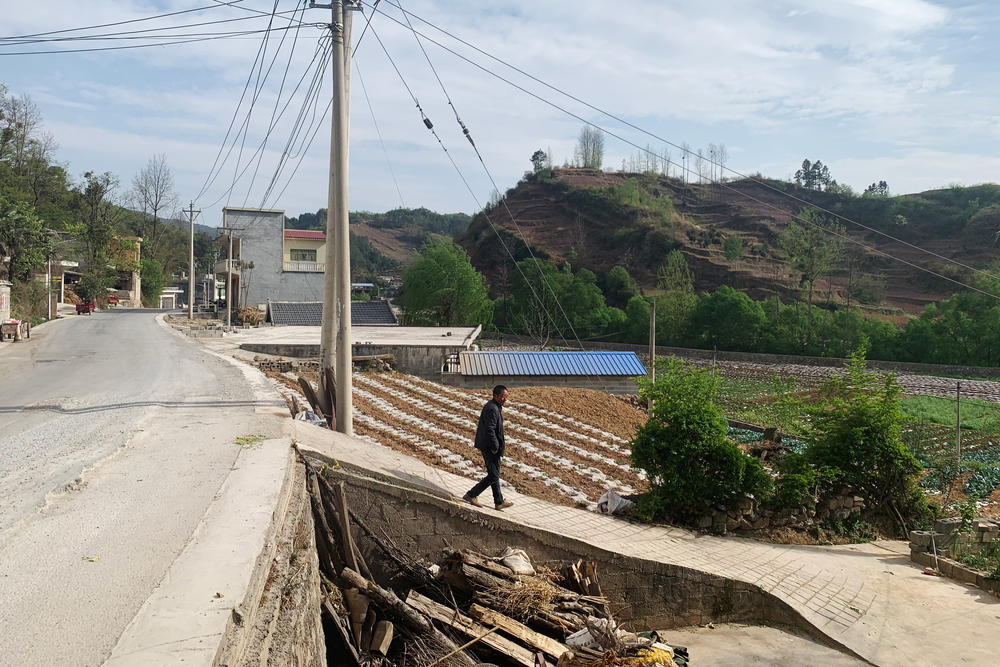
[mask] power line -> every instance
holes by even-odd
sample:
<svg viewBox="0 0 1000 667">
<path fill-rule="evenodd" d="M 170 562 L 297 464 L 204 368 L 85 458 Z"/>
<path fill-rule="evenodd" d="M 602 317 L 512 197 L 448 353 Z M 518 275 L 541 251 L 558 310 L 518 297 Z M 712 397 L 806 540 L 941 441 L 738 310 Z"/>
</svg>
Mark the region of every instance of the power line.
<svg viewBox="0 0 1000 667">
<path fill-rule="evenodd" d="M 527 89 L 419 31 L 412 31 L 451 54 L 522 92 L 583 123 L 645 153 L 656 156 L 667 163 L 676 166 L 684 172 L 693 174 L 694 170 L 670 160 L 615 133 Z M 892 236 L 785 192 L 766 183 L 719 165 L 731 172 L 784 196 L 817 209 L 835 217 L 947 262 L 988 277 L 994 278 L 989 272 L 969 266 Z M 476 47 L 412 13 L 405 12 L 459 42 L 533 80 L 590 108 L 669 145 L 680 148 L 684 153 L 691 153 L 690 149 L 685 149 L 681 147 L 563 91 Z M 717 185 L 781 213 L 787 213 L 773 204 L 747 194 L 720 181 L 714 181 Z M 877 253 L 937 277 L 944 277 L 939 273 L 877 249 L 871 249 Z M 411 29 L 402 22 L 381 10 L 374 10 L 407 30 Z M 976 291 L 974 287 L 953 279 L 945 278 L 952 282 Z M 871 247 L 851 239 L 855 243 L 867 248 Z M 390 4 L 399 8 L 392 0 L 385 0 Z"/>
<path fill-rule="evenodd" d="M 366 101 L 386 162 L 389 171 L 399 197 L 401 207 L 405 208 L 405 202 L 397 179 L 384 141 L 366 88 L 362 74 L 356 60 L 353 60 L 354 68 L 357 74 Z"/>
<path fill-rule="evenodd" d="M 211 9 L 217 9 L 223 6 L 235 6 L 245 0 L 234 0 L 231 2 L 222 2 L 215 0 L 216 4 L 151 16 L 83 27 L 71 28 L 38 33 L 16 36 L 0 37 L 0 41 L 19 39 L 86 30 L 122 25 L 152 20 L 190 13 L 203 11 Z"/>
<path fill-rule="evenodd" d="M 482 212 L 505 251 L 531 291 L 540 308 L 547 316 L 559 335 L 568 346 L 568 342 L 563 335 L 561 329 L 546 307 L 543 300 L 539 297 L 532 284 L 524 274 L 489 214 L 486 207 L 482 204 L 468 182 L 464 174 L 434 128 L 433 124 L 424 111 L 415 95 L 410 87 L 376 31 L 372 27 L 372 32 L 414 103 L 426 128 L 430 131 L 443 150 L 465 186 Z"/>
<path fill-rule="evenodd" d="M 223 33 L 213 36 L 155 43 L 130 45 L 71 49 L 64 49 L 37 51 L 3 52 L 0 56 L 47 55 L 124 50 L 168 46 L 235 38 L 247 35 L 253 35 L 284 30 L 289 28 L 256 30 L 233 33 Z"/>
<path fill-rule="evenodd" d="M 481 153 L 475 143 L 469 129 L 462 120 L 439 74 L 402 7 L 397 4 L 396 6 L 402 11 L 408 26 L 444 94 L 448 104 L 453 110 L 456 121 L 476 154 L 495 191 L 499 192 L 498 186 Z M 544 288 L 548 288 L 555 302 L 581 349 L 585 349 L 571 321 L 548 280 L 543 272 L 539 272 L 539 277 Z M 501 197 L 500 200 L 510 220 L 528 251 L 530 257 L 537 263 L 538 261 L 505 198 Z"/>
<path fill-rule="evenodd" d="M 152 33 L 172 31 L 188 28 L 193 28 L 247 21 L 258 20 L 261 16 L 244 16 L 232 18 L 186 24 L 171 25 L 137 30 L 81 35 L 40 39 L 23 39 L 8 40 L 9 44 L 20 45 L 38 43 L 55 43 L 75 41 L 94 41 L 150 38 L 148 39 L 190 36 L 183 34 L 161 35 L 150 34 Z M 293 14 L 301 10 L 296 9 L 291 11 L 279 12 L 278 15 Z M 220 34 L 218 33 L 195 33 L 199 34 Z M 7 45 L 0 42 L 0 47 Z"/>
</svg>

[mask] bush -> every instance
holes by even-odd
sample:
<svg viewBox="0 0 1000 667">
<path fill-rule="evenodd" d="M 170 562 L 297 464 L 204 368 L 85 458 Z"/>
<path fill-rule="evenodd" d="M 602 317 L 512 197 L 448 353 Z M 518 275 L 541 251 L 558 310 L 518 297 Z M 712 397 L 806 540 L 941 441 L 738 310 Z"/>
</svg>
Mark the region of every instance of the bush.
<svg viewBox="0 0 1000 667">
<path fill-rule="evenodd" d="M 760 497 L 770 492 L 772 485 L 771 478 L 758 461 L 744 454 L 737 446 L 726 439 L 726 422 L 715 400 L 719 380 L 716 372 L 696 368 L 676 359 L 657 362 L 657 379 L 653 384 L 640 378 L 640 398 L 652 401 L 651 416 L 631 443 L 633 468 L 644 470 L 650 483 L 650 491 L 639 499 L 636 515 L 648 519 L 658 518 L 680 520 L 690 520 L 709 512 L 716 506 L 732 506 L 749 494 Z"/>
<path fill-rule="evenodd" d="M 881 520 L 882 525 L 899 527 L 904 535 L 910 525 L 923 521 L 929 511 L 923 494 L 917 484 L 917 477 L 921 467 L 901 438 L 902 414 L 899 403 L 901 388 L 892 375 L 883 376 L 865 371 L 864 348 L 851 355 L 845 375 L 831 378 L 820 385 L 819 393 L 822 400 L 810 408 L 813 430 L 805 455 L 811 466 L 829 468 L 835 480 L 847 486 L 865 498 L 868 516 Z"/>
<path fill-rule="evenodd" d="M 778 463 L 779 475 L 776 484 L 775 492 L 772 501 L 775 506 L 782 508 L 797 508 L 808 500 L 818 501 L 825 491 L 829 490 L 835 477 L 835 473 L 827 468 L 818 468 L 812 465 L 804 454 L 789 453 Z"/>
<path fill-rule="evenodd" d="M 36 280 L 15 281 L 11 289 L 11 318 L 28 321 L 34 326 L 46 320 L 48 313 L 46 301 L 46 290 L 44 284 Z"/>
</svg>

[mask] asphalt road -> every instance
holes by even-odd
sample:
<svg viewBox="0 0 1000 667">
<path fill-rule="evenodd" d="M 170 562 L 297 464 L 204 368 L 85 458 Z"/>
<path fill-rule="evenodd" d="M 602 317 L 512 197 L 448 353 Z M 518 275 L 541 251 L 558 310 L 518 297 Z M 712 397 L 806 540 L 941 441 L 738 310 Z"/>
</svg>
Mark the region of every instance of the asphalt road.
<svg viewBox="0 0 1000 667">
<path fill-rule="evenodd" d="M 36 328 L 30 341 L 0 345 L 0 665 L 98 665 L 104 661 L 120 634 L 186 544 L 229 472 L 237 465 L 242 448 L 234 442 L 236 436 L 269 432 L 240 370 L 157 323 L 154 312 L 107 312 L 70 317 Z"/>
</svg>

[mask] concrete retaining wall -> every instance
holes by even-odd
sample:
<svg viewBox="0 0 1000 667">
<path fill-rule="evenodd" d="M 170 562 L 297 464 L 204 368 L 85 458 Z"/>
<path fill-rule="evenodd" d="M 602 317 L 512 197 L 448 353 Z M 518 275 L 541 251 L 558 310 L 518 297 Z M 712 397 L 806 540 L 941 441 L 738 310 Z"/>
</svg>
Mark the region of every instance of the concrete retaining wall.
<svg viewBox="0 0 1000 667">
<path fill-rule="evenodd" d="M 759 588 L 747 583 L 726 579 L 688 568 L 608 552 L 578 541 L 496 517 L 487 516 L 442 497 L 373 477 L 340 461 L 337 469 L 327 468 L 326 473 L 331 481 L 344 481 L 351 509 L 376 531 L 382 530 L 400 548 L 411 556 L 437 560 L 445 549 L 470 548 L 488 554 L 497 554 L 510 545 L 525 548 L 537 563 L 567 562 L 582 558 L 596 562 L 603 592 L 618 611 L 616 617 L 638 629 L 669 628 L 716 622 L 766 623 L 799 626 L 820 640 L 826 640 L 786 604 Z M 375 571 L 383 557 L 369 540 L 356 530 L 354 536 L 371 568 Z M 308 452 L 318 461 L 334 463 L 317 453 Z"/>
</svg>

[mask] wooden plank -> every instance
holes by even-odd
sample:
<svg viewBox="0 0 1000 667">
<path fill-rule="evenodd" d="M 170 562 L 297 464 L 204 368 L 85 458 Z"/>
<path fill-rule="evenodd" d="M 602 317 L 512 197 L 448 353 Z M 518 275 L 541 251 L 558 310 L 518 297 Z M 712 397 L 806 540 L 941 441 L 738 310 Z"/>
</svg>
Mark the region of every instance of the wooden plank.
<svg viewBox="0 0 1000 667">
<path fill-rule="evenodd" d="M 340 481 L 335 488 L 336 494 L 334 498 L 337 507 L 340 523 L 340 529 L 346 566 L 352 570 L 359 571 L 358 562 L 350 530 L 349 512 L 346 497 L 344 481 Z"/>
<path fill-rule="evenodd" d="M 547 636 L 532 630 L 523 624 L 496 611 L 474 603 L 468 609 L 471 617 L 488 625 L 497 626 L 503 631 L 524 642 L 530 646 L 543 651 L 557 660 L 564 653 L 569 650 L 565 645 Z"/>
<path fill-rule="evenodd" d="M 320 401 L 311 383 L 306 379 L 300 375 L 298 376 L 297 381 L 305 396 L 309 402 L 312 410 L 314 412 L 322 418 L 325 418 L 326 413 L 323 408 L 323 405 Z"/>
<path fill-rule="evenodd" d="M 431 618 L 471 638 L 478 637 L 486 633 L 489 629 L 477 623 L 468 617 L 438 603 L 412 590 L 406 600 L 407 604 L 422 612 Z M 482 643 L 514 660 L 525 667 L 534 667 L 534 656 L 532 652 L 522 646 L 495 634 L 491 634 L 481 639 Z"/>
<path fill-rule="evenodd" d="M 346 630 L 341 623 L 341 617 L 336 613 L 329 600 L 324 598 L 322 605 L 323 611 L 329 615 L 343 646 L 347 652 L 345 657 L 349 657 L 351 660 L 350 664 L 356 666 L 361 666 L 359 655 L 354 647 Z"/>
<path fill-rule="evenodd" d="M 379 620 L 375 627 L 369 648 L 371 651 L 381 653 L 383 656 L 387 654 L 394 637 L 394 627 L 392 623 L 384 620 Z"/>
</svg>

